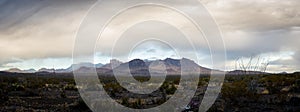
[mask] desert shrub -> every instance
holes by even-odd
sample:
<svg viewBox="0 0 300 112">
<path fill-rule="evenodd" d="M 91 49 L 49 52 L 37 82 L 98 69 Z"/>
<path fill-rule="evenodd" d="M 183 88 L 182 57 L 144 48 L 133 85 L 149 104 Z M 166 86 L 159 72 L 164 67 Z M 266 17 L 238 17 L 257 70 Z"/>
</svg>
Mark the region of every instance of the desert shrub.
<svg viewBox="0 0 300 112">
<path fill-rule="evenodd" d="M 172 83 L 169 85 L 168 86 L 166 89 L 166 94 L 174 94 L 177 89 L 175 86 L 176 85 Z"/>
<path fill-rule="evenodd" d="M 222 92 L 221 92 L 223 97 L 227 98 L 231 98 L 233 99 L 239 97 L 248 95 L 247 85 L 246 82 L 242 81 L 237 81 L 239 82 L 227 83 L 226 83 L 223 85 Z"/>
</svg>

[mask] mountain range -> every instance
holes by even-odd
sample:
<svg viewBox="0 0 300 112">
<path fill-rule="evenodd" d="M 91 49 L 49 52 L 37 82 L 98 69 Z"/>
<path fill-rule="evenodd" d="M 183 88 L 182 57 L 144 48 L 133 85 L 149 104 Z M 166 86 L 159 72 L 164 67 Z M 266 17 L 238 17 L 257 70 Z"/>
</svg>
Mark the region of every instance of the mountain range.
<svg viewBox="0 0 300 112">
<path fill-rule="evenodd" d="M 115 74 L 124 75 L 128 74 L 137 75 L 151 75 L 158 75 L 166 73 L 167 74 L 179 74 L 183 73 L 194 74 L 198 73 L 205 74 L 209 74 L 212 70 L 212 69 L 207 68 L 200 66 L 193 61 L 185 58 L 181 59 L 174 59 L 168 58 L 164 60 L 159 60 L 151 61 L 147 60 L 135 59 L 125 63 L 116 62 L 112 62 L 105 67 L 101 67 L 96 69 L 98 73 L 107 74 Z M 213 71 L 217 71 L 217 70 L 215 70 Z M 218 71 L 218 72 L 222 72 L 220 71 Z"/>
<path fill-rule="evenodd" d="M 79 73 L 83 73 L 92 72 L 92 70 L 96 70 L 94 68 L 95 66 L 97 73 L 104 74 L 117 74 L 124 75 L 128 74 L 139 75 L 159 75 L 163 73 L 170 74 L 179 74 L 183 73 L 188 74 L 210 74 L 211 72 L 218 73 L 224 73 L 224 71 L 216 70 L 200 66 L 193 61 L 189 59 L 186 58 L 178 59 L 167 58 L 163 60 L 147 60 L 135 59 L 128 62 L 122 62 L 115 59 L 111 59 L 110 63 L 104 64 L 99 63 L 97 64 L 90 63 L 84 62 L 86 63 L 73 64 L 69 67 L 64 69 L 56 69 L 42 68 L 38 70 L 31 69 L 27 70 L 21 70 L 17 68 L 12 68 L 4 72 L 21 73 L 69 73 L 73 72 L 73 70 Z M 235 71 L 230 71 L 225 73 L 232 74 L 240 74 L 244 73 L 243 71 L 239 70 L 233 70 Z M 251 72 L 250 70 L 249 74 L 253 73 L 258 74 L 263 72 Z"/>
</svg>

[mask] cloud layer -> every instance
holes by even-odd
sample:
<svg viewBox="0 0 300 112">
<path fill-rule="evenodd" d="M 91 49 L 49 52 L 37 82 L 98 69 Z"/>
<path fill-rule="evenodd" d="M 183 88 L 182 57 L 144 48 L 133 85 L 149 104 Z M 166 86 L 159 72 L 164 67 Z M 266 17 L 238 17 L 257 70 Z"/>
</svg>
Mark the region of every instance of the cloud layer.
<svg viewBox="0 0 300 112">
<path fill-rule="evenodd" d="M 228 69 L 233 68 L 234 64 L 234 60 L 240 57 L 263 56 L 266 58 L 272 58 L 269 71 L 293 71 L 300 70 L 300 51 L 298 46 L 300 39 L 298 36 L 300 33 L 300 1 L 294 0 L 287 0 L 283 1 L 275 0 L 253 0 L 249 1 L 241 0 L 200 0 L 205 6 L 216 20 L 223 34 L 227 50 L 228 60 Z M 2 69 L 12 67 L 30 68 L 29 62 L 36 60 L 55 59 L 59 60 L 71 58 L 75 35 L 81 21 L 84 17 L 88 10 L 95 2 L 91 0 L 87 1 L 77 0 L 61 0 L 57 1 L 49 0 L 0 0 L 0 64 Z M 209 60 L 209 52 L 204 46 L 202 53 L 204 60 Z M 189 8 L 195 13 L 198 12 L 193 10 L 192 6 L 187 6 L 181 3 L 177 4 Z M 187 46 L 180 45 L 181 42 L 178 38 L 178 46 L 183 49 Z M 100 53 L 100 56 L 107 57 L 107 53 Z M 47 63 L 42 63 L 46 66 L 54 66 Z M 130 17 L 125 17 L 124 21 L 131 19 Z M 192 52 L 192 50 L 184 49 L 188 52 Z M 147 12 L 148 10 L 141 10 L 141 12 Z M 107 10 L 112 9 L 108 5 Z M 156 12 L 158 15 L 163 13 Z M 205 45 L 200 42 L 199 45 Z M 210 62 L 204 62 L 205 65 Z M 157 27 L 159 28 L 164 29 L 164 27 Z M 156 50 L 152 49 L 153 53 Z"/>
</svg>

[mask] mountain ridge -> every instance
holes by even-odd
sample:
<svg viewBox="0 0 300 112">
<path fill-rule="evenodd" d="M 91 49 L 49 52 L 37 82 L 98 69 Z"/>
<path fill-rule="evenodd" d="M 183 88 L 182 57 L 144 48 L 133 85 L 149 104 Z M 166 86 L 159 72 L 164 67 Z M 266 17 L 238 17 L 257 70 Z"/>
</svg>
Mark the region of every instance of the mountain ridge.
<svg viewBox="0 0 300 112">
<path fill-rule="evenodd" d="M 12 68 L 8 70 L 3 71 L 5 72 L 18 73 L 36 73 L 40 72 L 47 73 L 70 73 L 74 71 L 82 73 L 89 72 L 91 72 L 92 69 L 96 68 L 97 73 L 104 74 L 112 74 L 117 71 L 118 72 L 124 72 L 134 74 L 140 74 L 149 75 L 151 71 L 152 72 L 154 73 L 163 72 L 165 68 L 165 72 L 169 74 L 180 74 L 182 73 L 181 69 L 183 66 L 183 73 L 188 73 L 193 74 L 197 73 L 204 74 L 211 74 L 211 72 L 218 73 L 224 73 L 232 75 L 236 75 L 245 73 L 245 71 L 240 70 L 224 71 L 203 67 L 191 60 L 186 58 L 179 59 L 165 58 L 167 59 L 150 60 L 134 59 L 127 62 L 122 62 L 116 59 L 112 59 L 109 63 L 105 64 L 100 63 L 96 64 L 85 62 L 70 65 L 68 68 L 62 69 L 56 69 L 42 68 L 38 70 L 30 69 L 26 70 L 22 70 L 17 68 Z M 254 71 L 247 71 L 246 74 L 268 74 L 264 72 Z M 160 62 L 164 64 L 165 65 L 153 65 L 153 63 L 158 63 Z M 180 66 L 183 65 L 182 67 Z"/>
</svg>

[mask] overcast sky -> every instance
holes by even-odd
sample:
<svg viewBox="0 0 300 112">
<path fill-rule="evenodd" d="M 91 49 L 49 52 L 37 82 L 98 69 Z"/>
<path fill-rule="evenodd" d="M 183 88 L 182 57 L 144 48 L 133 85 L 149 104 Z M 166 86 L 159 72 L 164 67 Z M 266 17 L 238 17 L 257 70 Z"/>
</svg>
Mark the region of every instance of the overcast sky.
<svg viewBox="0 0 300 112">
<path fill-rule="evenodd" d="M 44 67 L 51 68 L 66 68 L 72 64 L 72 53 L 76 32 L 89 9 L 95 2 L 91 0 L 0 0 L 0 70 L 4 70 L 10 68 L 15 68 L 28 69 L 32 68 L 37 69 Z M 228 70 L 235 69 L 235 59 L 243 57 L 245 61 L 248 57 L 261 58 L 261 64 L 265 60 L 269 60 L 270 64 L 267 71 L 274 72 L 281 72 L 283 71 L 292 72 L 300 70 L 300 49 L 298 44 L 300 40 L 299 36 L 300 32 L 300 1 L 296 0 L 204 0 L 200 0 L 214 17 L 222 32 L 228 58 L 226 63 Z M 166 32 L 158 34 L 165 40 L 171 39 L 175 42 L 178 49 L 182 49 L 187 53 L 192 52 L 180 38 L 183 36 L 179 33 L 172 33 L 177 31 L 166 24 L 152 22 L 147 22 L 137 25 L 127 31 L 116 45 L 115 50 L 117 56 L 130 59 L 136 58 L 149 59 L 165 58 L 167 57 L 180 58 L 180 56 L 176 56 L 176 52 L 167 43 L 147 41 L 141 44 L 126 42 L 126 38 L 130 37 L 134 40 L 144 34 L 150 34 L 156 31 Z M 107 63 L 110 59 L 108 54 L 105 49 L 111 47 L 112 38 L 103 39 L 97 49 L 99 52 L 96 53 L 97 58 L 95 63 Z M 199 64 L 210 68 L 210 55 L 204 47 L 203 51 L 196 52 L 200 58 Z M 155 10 L 150 10 L 152 14 L 159 16 L 169 16 L 162 12 L 155 12 Z M 124 15 L 122 21 L 131 20 L 135 18 Z M 177 4 L 188 8 L 194 6 L 188 6 L 182 2 Z M 136 46 L 130 49 L 130 54 L 125 49 L 130 46 Z M 185 24 L 179 17 L 174 19 Z M 138 11 L 150 13 L 148 9 Z M 117 19 L 113 25 L 119 25 Z M 199 45 L 205 45 L 199 41 Z M 107 6 L 108 11 L 111 6 Z"/>
</svg>

